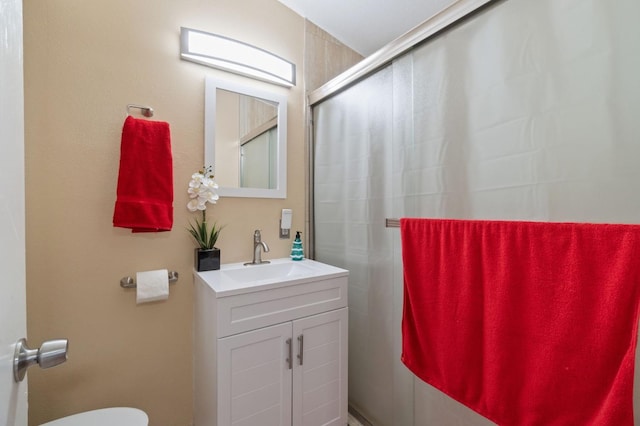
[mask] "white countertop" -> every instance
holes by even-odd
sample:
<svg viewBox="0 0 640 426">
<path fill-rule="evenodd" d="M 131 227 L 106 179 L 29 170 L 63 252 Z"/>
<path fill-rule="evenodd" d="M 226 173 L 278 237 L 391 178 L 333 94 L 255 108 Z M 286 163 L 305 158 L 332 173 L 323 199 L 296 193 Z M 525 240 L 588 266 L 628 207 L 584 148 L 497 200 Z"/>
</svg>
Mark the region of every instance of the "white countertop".
<svg viewBox="0 0 640 426">
<path fill-rule="evenodd" d="M 246 265 L 242 263 L 222 264 L 220 270 L 198 272 L 194 271 L 195 278 L 200 280 L 214 291 L 217 298 L 292 285 L 343 276 L 348 276 L 348 271 L 344 269 L 312 260 L 293 261 L 287 257 L 278 259 L 271 259 L 269 264 L 251 265 Z"/>
</svg>

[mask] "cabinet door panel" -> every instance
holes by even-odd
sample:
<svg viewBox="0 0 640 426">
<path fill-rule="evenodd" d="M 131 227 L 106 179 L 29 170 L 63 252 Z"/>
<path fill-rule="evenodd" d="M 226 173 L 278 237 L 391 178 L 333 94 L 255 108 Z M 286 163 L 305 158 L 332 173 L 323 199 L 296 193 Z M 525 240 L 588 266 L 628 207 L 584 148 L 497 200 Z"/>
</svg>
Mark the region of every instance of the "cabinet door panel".
<svg viewBox="0 0 640 426">
<path fill-rule="evenodd" d="M 304 351 L 304 363 L 308 366 L 318 366 L 322 364 L 326 364 L 329 360 L 333 359 L 336 363 L 339 359 L 334 355 L 339 353 L 340 347 L 339 335 L 335 336 L 333 340 L 329 341 L 310 347 L 312 342 L 314 342 L 313 337 L 305 333 L 304 340 L 305 344 Z M 336 332 L 336 326 L 331 331 Z"/>
<path fill-rule="evenodd" d="M 268 386 L 279 383 L 282 375 L 282 371 L 280 367 L 282 360 L 278 359 L 274 359 L 264 363 L 242 370 L 232 372 L 233 378 L 232 392 L 234 396 L 251 394 L 251 392 L 255 392 L 257 384 L 256 380 Z"/>
<path fill-rule="evenodd" d="M 280 423 L 282 420 L 282 414 L 279 407 L 273 407 L 269 409 L 255 414 L 234 422 L 232 426 L 255 426 L 270 425 L 291 424 L 290 413 L 286 421 L 289 423 Z"/>
<path fill-rule="evenodd" d="M 336 392 L 340 390 L 337 386 L 339 382 L 340 376 L 339 360 L 321 364 L 314 368 L 306 369 L 304 373 L 305 377 L 305 384 L 307 389 L 317 389 L 332 383 L 336 384 Z M 306 359 L 304 363 L 308 363 Z"/>
<path fill-rule="evenodd" d="M 298 336 L 303 335 L 303 363 L 301 366 L 298 358 L 295 359 L 293 377 L 293 426 L 345 425 L 347 421 L 347 340 L 348 320 L 347 307 L 337 310 L 293 321 L 293 334 L 296 345 L 296 353 L 300 350 Z"/>
<path fill-rule="evenodd" d="M 284 426 L 291 425 L 291 388 L 292 372 L 288 367 L 286 360 L 289 354 L 286 342 L 291 336 L 292 326 L 290 322 L 278 325 L 219 339 L 218 388 L 219 403 L 218 410 L 218 425 L 228 425 L 241 426 L 245 425 Z"/>
</svg>

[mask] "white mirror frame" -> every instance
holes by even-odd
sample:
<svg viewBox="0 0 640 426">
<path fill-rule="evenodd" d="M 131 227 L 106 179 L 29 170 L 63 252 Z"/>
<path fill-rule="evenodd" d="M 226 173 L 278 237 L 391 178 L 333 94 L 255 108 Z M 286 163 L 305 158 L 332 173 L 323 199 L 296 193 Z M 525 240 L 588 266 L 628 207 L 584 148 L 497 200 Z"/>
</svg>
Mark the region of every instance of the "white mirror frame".
<svg viewBox="0 0 640 426">
<path fill-rule="evenodd" d="M 213 165 L 215 174 L 215 154 L 216 114 L 216 90 L 221 89 L 267 100 L 278 104 L 278 116 L 277 120 L 278 134 L 276 161 L 277 177 L 277 186 L 273 189 L 251 188 L 240 188 L 220 187 L 217 192 L 220 196 L 258 198 L 286 198 L 287 176 L 287 97 L 282 95 L 257 89 L 252 87 L 211 77 L 206 77 L 205 84 L 204 156 L 205 166 Z"/>
</svg>

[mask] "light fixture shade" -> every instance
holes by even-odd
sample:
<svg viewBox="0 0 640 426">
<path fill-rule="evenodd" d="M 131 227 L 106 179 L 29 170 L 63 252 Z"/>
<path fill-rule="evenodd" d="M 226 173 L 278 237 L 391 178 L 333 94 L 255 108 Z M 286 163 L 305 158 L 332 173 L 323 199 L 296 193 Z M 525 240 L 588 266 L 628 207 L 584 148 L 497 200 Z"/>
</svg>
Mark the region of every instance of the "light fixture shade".
<svg viewBox="0 0 640 426">
<path fill-rule="evenodd" d="M 182 59 L 197 63 L 288 87 L 294 86 L 296 82 L 296 73 L 295 64 L 288 61 L 263 49 L 227 37 L 198 30 L 181 27 L 181 34 L 180 53 Z"/>
</svg>

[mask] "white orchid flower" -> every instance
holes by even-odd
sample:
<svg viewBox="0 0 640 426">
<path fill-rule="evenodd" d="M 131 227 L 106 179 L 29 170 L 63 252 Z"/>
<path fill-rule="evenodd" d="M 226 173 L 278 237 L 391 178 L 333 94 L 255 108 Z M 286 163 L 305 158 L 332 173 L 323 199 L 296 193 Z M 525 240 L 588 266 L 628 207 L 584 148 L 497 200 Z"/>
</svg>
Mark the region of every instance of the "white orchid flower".
<svg viewBox="0 0 640 426">
<path fill-rule="evenodd" d="M 218 194 L 215 193 L 210 191 L 208 191 L 202 195 L 203 196 L 198 198 L 202 198 L 207 202 L 211 202 L 209 203 L 215 204 L 219 198 Z"/>
<path fill-rule="evenodd" d="M 197 199 L 191 199 L 187 205 L 188 210 L 189 208 L 189 211 L 194 212 L 198 210 L 198 204 L 199 204 Z"/>
<path fill-rule="evenodd" d="M 210 190 L 213 190 L 218 189 L 219 186 L 218 185 L 215 181 L 214 179 L 208 178 L 203 179 L 203 180 L 201 185 L 206 188 Z"/>
<path fill-rule="evenodd" d="M 188 189 L 188 193 L 190 197 L 191 198 L 195 198 L 197 197 L 199 193 L 199 189 L 197 188 L 189 187 Z"/>
<path fill-rule="evenodd" d="M 188 192 L 190 199 L 186 207 L 191 211 L 194 212 L 199 210 L 202 211 L 206 210 L 206 204 L 207 202 L 215 204 L 219 198 L 219 197 L 216 191 L 219 187 L 211 175 L 209 176 L 199 172 L 193 174 L 189 183 Z"/>
<path fill-rule="evenodd" d="M 214 178 L 212 167 L 206 167 L 203 172 L 201 171 L 192 175 L 187 190 L 190 199 L 187 205 L 188 210 L 192 212 L 201 211 L 202 217 L 201 221 L 195 220 L 195 224 L 191 223 L 188 230 L 198 244 L 200 248 L 206 250 L 214 248 L 220 232 L 221 227 L 218 227 L 216 223 L 207 223 L 206 213 L 207 203 L 216 204 L 219 197 L 216 191 L 219 187 Z"/>
</svg>

